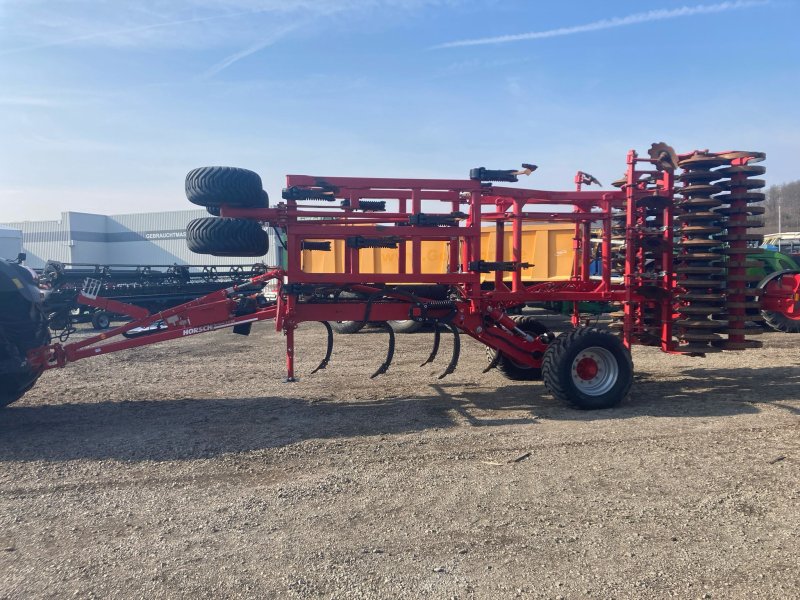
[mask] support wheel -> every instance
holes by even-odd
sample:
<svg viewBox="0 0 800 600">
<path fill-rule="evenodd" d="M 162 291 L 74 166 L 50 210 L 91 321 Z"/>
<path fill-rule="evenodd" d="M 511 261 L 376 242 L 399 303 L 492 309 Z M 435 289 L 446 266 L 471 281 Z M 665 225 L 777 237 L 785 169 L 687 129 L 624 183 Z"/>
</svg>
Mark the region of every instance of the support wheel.
<svg viewBox="0 0 800 600">
<path fill-rule="evenodd" d="M 333 321 L 328 323 L 334 331 L 341 334 L 353 334 L 359 332 L 366 324 L 362 321 Z"/>
<path fill-rule="evenodd" d="M 515 381 L 537 381 L 542 379 L 542 369 L 518 364 L 509 358 L 502 355 L 497 362 L 496 367 L 506 378 Z M 515 321 L 520 329 L 534 337 L 548 332 L 547 328 L 540 322 L 530 316 L 514 316 L 510 317 Z M 488 363 L 494 362 L 497 351 L 487 346 L 486 349 Z"/>
<path fill-rule="evenodd" d="M 102 330 L 110 328 L 111 322 L 110 315 L 104 311 L 97 311 L 92 314 L 91 318 L 91 322 L 94 329 L 98 330 Z"/>
<path fill-rule="evenodd" d="M 605 409 L 616 405 L 629 394 L 633 378 L 633 366 L 631 355 L 616 335 L 594 328 L 580 328 L 561 335 L 549 346 L 544 355 L 542 369 L 545 386 L 555 398 L 583 410 Z"/>
<path fill-rule="evenodd" d="M 186 232 L 187 247 L 192 252 L 217 256 L 254 257 L 260 257 L 265 255 L 269 249 L 268 236 L 258 222 L 244 219 L 208 217 L 193 220 L 188 224 Z"/>
<path fill-rule="evenodd" d="M 423 327 L 423 323 L 409 319 L 407 320 L 389 320 L 388 323 L 395 333 L 409 334 L 419 332 Z"/>
</svg>

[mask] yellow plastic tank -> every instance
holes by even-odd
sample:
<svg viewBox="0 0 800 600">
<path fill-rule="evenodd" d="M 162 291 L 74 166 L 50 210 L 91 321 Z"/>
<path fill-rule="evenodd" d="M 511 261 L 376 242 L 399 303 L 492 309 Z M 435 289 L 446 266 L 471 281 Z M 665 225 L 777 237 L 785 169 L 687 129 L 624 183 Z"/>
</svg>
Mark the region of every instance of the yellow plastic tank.
<svg viewBox="0 0 800 600">
<path fill-rule="evenodd" d="M 574 225 L 570 223 L 556 224 L 523 224 L 521 259 L 533 265 L 522 270 L 522 279 L 527 282 L 555 281 L 569 279 L 572 273 Z M 332 240 L 330 252 L 309 250 L 302 250 L 302 270 L 311 273 L 344 273 L 345 240 Z M 375 248 L 359 249 L 359 272 L 364 273 L 399 273 L 399 249 Z M 447 273 L 450 242 L 437 240 L 421 242 L 422 259 L 421 264 L 423 273 Z M 483 260 L 491 261 L 495 259 L 495 249 L 496 231 L 494 226 L 482 228 L 481 239 L 481 255 Z M 504 237 L 504 261 L 512 260 L 512 242 L 511 227 L 507 225 Z M 407 271 L 411 266 L 411 243 L 405 243 Z M 482 280 L 493 281 L 493 273 L 483 274 Z M 510 281 L 511 273 L 505 273 L 504 278 Z"/>
</svg>

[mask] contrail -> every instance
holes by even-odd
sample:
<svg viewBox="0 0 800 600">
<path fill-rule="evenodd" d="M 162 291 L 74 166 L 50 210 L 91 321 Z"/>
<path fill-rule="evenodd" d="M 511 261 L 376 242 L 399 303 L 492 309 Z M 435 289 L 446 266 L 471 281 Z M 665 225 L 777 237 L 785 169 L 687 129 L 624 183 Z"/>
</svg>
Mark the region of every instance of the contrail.
<svg viewBox="0 0 800 600">
<path fill-rule="evenodd" d="M 102 31 L 43 43 L 4 50 L 0 50 L 0 56 L 53 47 L 63 46 L 78 42 L 100 38 L 139 32 L 188 24 L 255 14 L 268 11 L 268 9 L 260 9 L 240 12 L 236 12 L 164 22 L 121 29 Z"/>
<path fill-rule="evenodd" d="M 436 49 L 469 46 L 499 44 L 519 41 L 540 39 L 577 34 L 655 21 L 749 8 L 768 4 L 770 0 L 737 0 L 708 5 L 686 6 L 675 9 L 662 9 L 633 14 L 623 17 L 604 19 L 587 24 L 535 32 L 448 42 L 432 47 Z"/>
<path fill-rule="evenodd" d="M 201 78 L 205 79 L 213 76 L 242 59 L 247 57 L 263 49 L 276 43 L 287 34 L 300 26 L 296 24 L 279 29 L 260 42 L 243 50 L 229 56 L 212 66 L 202 74 Z"/>
</svg>

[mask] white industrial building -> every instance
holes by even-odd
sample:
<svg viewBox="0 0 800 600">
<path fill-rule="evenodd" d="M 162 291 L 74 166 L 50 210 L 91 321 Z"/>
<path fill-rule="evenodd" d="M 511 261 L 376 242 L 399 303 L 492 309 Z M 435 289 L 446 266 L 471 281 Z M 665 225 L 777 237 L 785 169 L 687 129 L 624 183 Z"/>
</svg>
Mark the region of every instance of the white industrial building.
<svg viewBox="0 0 800 600">
<path fill-rule="evenodd" d="M 270 232 L 270 246 L 268 254 L 260 258 L 218 257 L 190 252 L 186 245 L 186 227 L 193 219 L 210 216 L 204 209 L 114 215 L 104 215 L 74 212 L 62 212 L 60 220 L 44 221 L 28 221 L 0 224 L 1 258 L 16 258 L 21 237 L 22 252 L 27 254 L 26 264 L 33 268 L 42 268 L 48 260 L 70 263 L 101 265 L 230 265 L 263 262 L 271 266 L 282 265 L 282 248 L 274 232 Z"/>
<path fill-rule="evenodd" d="M 0 259 L 16 259 L 18 255 L 22 250 L 22 232 L 18 229 L 4 227 L 0 226 Z"/>
</svg>

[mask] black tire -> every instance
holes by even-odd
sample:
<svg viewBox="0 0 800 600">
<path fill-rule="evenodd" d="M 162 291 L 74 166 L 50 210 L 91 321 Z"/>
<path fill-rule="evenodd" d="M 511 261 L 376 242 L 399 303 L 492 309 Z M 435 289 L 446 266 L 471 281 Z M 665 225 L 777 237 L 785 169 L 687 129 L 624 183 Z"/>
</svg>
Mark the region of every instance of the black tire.
<svg viewBox="0 0 800 600">
<path fill-rule="evenodd" d="M 111 324 L 111 320 L 110 316 L 107 312 L 103 311 L 95 311 L 91 317 L 91 321 L 93 328 L 97 330 L 101 330 L 108 329 Z"/>
<path fill-rule="evenodd" d="M 72 320 L 69 311 L 58 311 L 49 315 L 48 320 L 48 325 L 51 330 L 60 331 L 67 329 L 72 326 Z"/>
<path fill-rule="evenodd" d="M 556 399 L 583 410 L 607 409 L 620 403 L 629 393 L 633 379 L 633 364 L 631 356 L 618 337 L 609 332 L 593 328 L 580 328 L 563 334 L 550 344 L 544 355 L 542 369 L 545 386 Z"/>
<path fill-rule="evenodd" d="M 264 256 L 268 252 L 269 246 L 268 235 L 256 221 L 241 219 L 208 217 L 193 220 L 188 224 L 186 234 L 187 246 L 192 252 L 217 256 L 256 257 Z"/>
<path fill-rule="evenodd" d="M 795 302 L 794 308 L 796 312 L 793 317 L 784 313 L 764 310 L 760 313 L 764 320 L 765 325 L 779 332 L 792 333 L 800 333 L 800 318 L 797 317 L 800 312 L 800 302 Z M 785 276 L 790 276 L 794 277 L 798 274 L 796 271 L 787 270 L 768 275 L 757 287 L 764 289 L 772 282 L 780 279 Z"/>
<path fill-rule="evenodd" d="M 501 355 L 495 367 L 507 378 L 516 381 L 536 381 L 542 379 L 542 369 L 523 365 L 519 365 L 509 358 Z M 516 315 L 511 317 L 517 324 L 520 329 L 533 336 L 541 335 L 548 332 L 547 328 L 540 322 L 531 316 L 520 316 Z M 488 363 L 490 363 L 495 360 L 497 351 L 487 346 L 486 349 Z"/>
<path fill-rule="evenodd" d="M 218 207 L 224 205 L 240 207 L 268 207 L 268 199 L 266 193 L 262 188 L 262 182 L 260 176 L 255 172 L 240 168 L 214 166 L 194 169 L 188 173 L 186 177 L 185 188 L 187 199 L 194 204 L 207 207 Z"/>
<path fill-rule="evenodd" d="M 366 324 L 362 321 L 333 321 L 328 323 L 334 331 L 341 334 L 353 334 L 359 332 Z"/>
<path fill-rule="evenodd" d="M 782 313 L 767 311 L 761 311 L 761 315 L 763 316 L 765 325 L 777 331 L 788 333 L 800 333 L 800 320 L 793 319 Z"/>
<path fill-rule="evenodd" d="M 40 305 L 30 303 L 16 294 L 2 294 L 0 298 L 0 407 L 4 407 L 22 397 L 37 381 L 41 373 L 41 369 L 34 369 L 27 361 L 26 355 L 28 350 L 50 344 L 50 338 L 46 315 L 42 311 Z"/>
<path fill-rule="evenodd" d="M 409 319 L 407 320 L 389 320 L 388 323 L 395 333 L 409 334 L 418 332 L 424 327 L 423 323 Z"/>
</svg>

